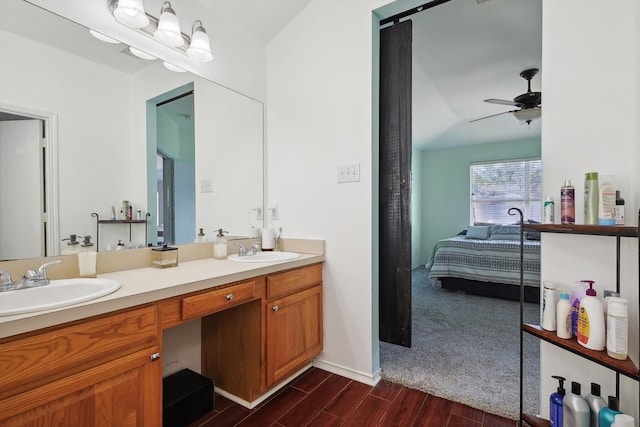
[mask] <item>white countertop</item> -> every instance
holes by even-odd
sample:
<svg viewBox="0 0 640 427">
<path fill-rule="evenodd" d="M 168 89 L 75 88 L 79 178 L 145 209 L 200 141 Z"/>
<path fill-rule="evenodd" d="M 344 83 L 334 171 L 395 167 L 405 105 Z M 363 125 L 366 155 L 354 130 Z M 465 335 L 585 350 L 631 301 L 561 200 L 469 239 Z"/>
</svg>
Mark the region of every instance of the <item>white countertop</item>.
<svg viewBox="0 0 640 427">
<path fill-rule="evenodd" d="M 98 275 L 98 277 L 113 279 L 121 283 L 121 287 L 118 291 L 103 297 L 83 303 L 44 311 L 0 317 L 0 338 L 7 337 L 93 316 L 106 313 L 218 286 L 259 276 L 324 261 L 324 255 L 303 254 L 298 258 L 290 261 L 249 263 L 227 260 L 205 259 L 180 263 L 177 267 L 160 269 L 150 267 Z"/>
</svg>

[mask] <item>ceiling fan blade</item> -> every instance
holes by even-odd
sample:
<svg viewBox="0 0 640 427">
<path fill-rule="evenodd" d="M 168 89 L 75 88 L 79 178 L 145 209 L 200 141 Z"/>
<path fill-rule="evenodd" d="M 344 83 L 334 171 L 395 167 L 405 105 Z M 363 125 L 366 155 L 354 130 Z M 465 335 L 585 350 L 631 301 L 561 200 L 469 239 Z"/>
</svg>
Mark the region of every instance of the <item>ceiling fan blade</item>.
<svg viewBox="0 0 640 427">
<path fill-rule="evenodd" d="M 505 105 L 516 106 L 520 106 L 521 104 L 513 101 L 498 99 L 485 99 L 484 102 L 496 104 Z"/>
<path fill-rule="evenodd" d="M 468 123 L 476 122 L 477 121 L 482 120 L 509 113 L 513 113 L 519 110 L 510 110 L 512 111 L 507 111 L 491 115 L 487 116 L 472 120 L 471 119 Z"/>
</svg>

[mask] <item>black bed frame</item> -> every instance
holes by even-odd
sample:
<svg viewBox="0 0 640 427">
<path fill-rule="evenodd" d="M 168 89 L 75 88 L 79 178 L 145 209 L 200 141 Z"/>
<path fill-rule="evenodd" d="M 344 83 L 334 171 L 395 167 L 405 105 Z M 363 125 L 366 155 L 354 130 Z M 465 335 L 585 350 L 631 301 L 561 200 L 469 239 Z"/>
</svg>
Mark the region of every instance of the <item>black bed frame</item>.
<svg viewBox="0 0 640 427">
<path fill-rule="evenodd" d="M 443 289 L 476 295 L 499 298 L 518 301 L 520 300 L 520 287 L 518 286 L 500 283 L 484 282 L 459 278 L 445 277 L 439 278 Z M 540 289 L 536 287 L 524 286 L 524 300 L 527 302 L 540 303 Z"/>
</svg>

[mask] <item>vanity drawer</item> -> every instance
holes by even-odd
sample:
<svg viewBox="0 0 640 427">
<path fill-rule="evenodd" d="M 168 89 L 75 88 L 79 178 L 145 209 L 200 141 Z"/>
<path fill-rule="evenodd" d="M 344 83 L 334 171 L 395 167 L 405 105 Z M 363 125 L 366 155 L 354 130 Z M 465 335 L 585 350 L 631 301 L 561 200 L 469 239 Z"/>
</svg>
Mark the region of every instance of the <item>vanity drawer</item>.
<svg viewBox="0 0 640 427">
<path fill-rule="evenodd" d="M 156 345 L 158 341 L 158 318 L 155 306 L 143 307 L 77 323 L 38 334 L 0 344 L 0 400 L 5 397 L 108 362 L 124 355 Z"/>
<path fill-rule="evenodd" d="M 202 317 L 232 307 L 245 303 L 254 299 L 259 298 L 260 294 L 258 289 L 261 279 L 257 278 L 249 281 L 239 283 L 222 289 L 214 290 L 183 298 L 182 301 L 182 320 L 189 320 Z"/>
<path fill-rule="evenodd" d="M 281 296 L 297 292 L 322 282 L 322 264 L 320 263 L 305 267 L 267 276 L 267 299 L 277 298 Z"/>
</svg>

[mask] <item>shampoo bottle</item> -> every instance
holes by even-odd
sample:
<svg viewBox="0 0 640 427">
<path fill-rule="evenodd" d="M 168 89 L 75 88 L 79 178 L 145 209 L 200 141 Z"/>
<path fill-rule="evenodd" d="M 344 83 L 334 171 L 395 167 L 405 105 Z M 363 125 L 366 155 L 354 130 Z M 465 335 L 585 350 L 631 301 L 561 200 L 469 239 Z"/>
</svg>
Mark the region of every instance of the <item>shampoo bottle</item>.
<svg viewBox="0 0 640 427">
<path fill-rule="evenodd" d="M 599 186 L 598 211 L 598 225 L 605 226 L 614 226 L 616 217 L 616 192 L 614 186 L 614 177 L 610 175 L 601 175 Z"/>
<path fill-rule="evenodd" d="M 581 391 L 581 387 L 580 383 L 572 382 L 571 387 L 571 393 L 564 396 L 563 403 L 563 424 L 568 427 L 590 427 L 590 409 L 585 399 L 580 395 Z"/>
<path fill-rule="evenodd" d="M 587 280 L 583 282 L 589 283 L 590 288 L 586 292 L 586 296 L 581 300 L 580 305 L 578 323 L 578 333 L 577 337 L 578 343 L 587 348 L 598 351 L 605 349 L 605 329 L 604 312 L 602 302 L 596 297 L 596 292 L 593 288 L 593 281 Z"/>
<path fill-rule="evenodd" d="M 543 223 L 548 224 L 554 224 L 554 214 L 555 206 L 553 198 L 550 196 L 546 196 L 543 206 Z"/>
<path fill-rule="evenodd" d="M 545 281 L 543 289 L 543 298 L 542 321 L 542 328 L 548 331 L 556 331 L 557 327 L 556 325 L 557 319 L 556 311 L 559 295 L 559 289 L 553 287 L 554 285 Z"/>
<path fill-rule="evenodd" d="M 597 172 L 590 172 L 585 174 L 584 203 L 584 225 L 598 225 L 598 202 L 599 198 L 598 174 Z"/>
<path fill-rule="evenodd" d="M 600 385 L 596 383 L 591 383 L 591 392 L 584 397 L 590 409 L 590 427 L 598 427 L 598 419 L 599 411 L 608 406 L 601 396 L 601 392 Z"/>
<path fill-rule="evenodd" d="M 561 188 L 561 224 L 575 224 L 575 188 L 571 184 L 571 180 L 566 180 Z"/>
<path fill-rule="evenodd" d="M 560 295 L 556 310 L 556 333 L 559 338 L 565 339 L 569 339 L 572 337 L 571 318 L 571 305 L 569 301 L 569 294 L 563 290 Z"/>
<path fill-rule="evenodd" d="M 625 224 L 624 215 L 625 207 L 625 203 L 624 199 L 620 197 L 620 192 L 616 190 L 616 197 L 615 220 L 615 225 L 623 225 Z"/>
<path fill-rule="evenodd" d="M 599 427 L 610 427 L 614 421 L 617 414 L 621 414 L 621 411 L 619 411 L 619 404 L 618 399 L 614 396 L 608 396 L 608 407 L 603 408 L 599 413 L 598 417 Z"/>
<path fill-rule="evenodd" d="M 214 243 L 213 247 L 214 251 L 213 256 L 216 259 L 225 259 L 227 256 L 227 241 L 224 237 L 224 233 L 229 233 L 220 228 L 216 237 L 216 241 Z"/>
<path fill-rule="evenodd" d="M 550 421 L 551 427 L 563 427 L 563 399 L 565 395 L 565 390 L 563 386 L 565 378 L 560 376 L 552 376 L 552 378 L 559 380 L 559 385 L 556 392 L 552 393 L 550 396 Z"/>
</svg>

